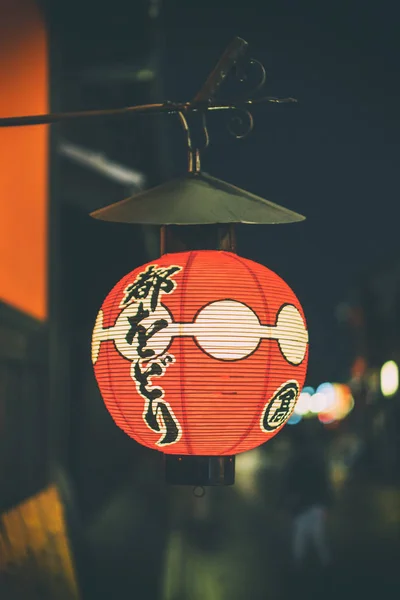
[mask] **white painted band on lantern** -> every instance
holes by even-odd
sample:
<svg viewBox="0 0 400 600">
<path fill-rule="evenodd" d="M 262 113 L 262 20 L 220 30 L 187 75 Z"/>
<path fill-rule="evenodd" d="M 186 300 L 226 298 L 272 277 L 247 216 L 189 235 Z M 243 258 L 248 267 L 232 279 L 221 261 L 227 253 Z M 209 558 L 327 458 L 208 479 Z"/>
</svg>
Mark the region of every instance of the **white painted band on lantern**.
<svg viewBox="0 0 400 600">
<path fill-rule="evenodd" d="M 164 319 L 168 324 L 149 339 L 146 348 L 153 350 L 155 356 L 164 353 L 174 337 L 194 337 L 200 347 L 208 354 L 216 359 L 233 361 L 244 359 L 254 352 L 262 339 L 272 339 L 277 340 L 283 356 L 290 364 L 299 365 L 305 357 L 308 340 L 308 332 L 299 310 L 292 304 L 283 305 L 279 312 L 275 325 L 262 325 L 254 311 L 244 304 L 231 300 L 221 300 L 210 303 L 202 309 L 193 323 L 174 323 L 166 308 L 161 305 L 148 317 L 140 322 L 146 330 L 158 319 Z M 114 326 L 109 328 L 103 329 L 103 312 L 99 312 L 93 332 L 92 347 L 92 362 L 96 363 L 102 341 L 113 340 L 117 349 L 123 356 L 132 361 L 137 359 L 137 346 L 126 341 L 127 334 L 131 326 L 128 319 L 137 313 L 137 305 L 133 303 L 123 310 L 119 315 Z"/>
</svg>

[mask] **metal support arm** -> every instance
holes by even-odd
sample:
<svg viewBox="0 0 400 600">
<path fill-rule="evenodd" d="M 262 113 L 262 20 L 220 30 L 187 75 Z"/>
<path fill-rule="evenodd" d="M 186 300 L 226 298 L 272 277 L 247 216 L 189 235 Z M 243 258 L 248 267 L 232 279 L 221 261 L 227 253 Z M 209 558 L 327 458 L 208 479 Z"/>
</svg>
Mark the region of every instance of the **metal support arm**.
<svg viewBox="0 0 400 600">
<path fill-rule="evenodd" d="M 286 98 L 282 99 L 271 97 L 225 102 L 219 102 L 214 100 L 216 92 L 231 70 L 242 59 L 248 43 L 240 38 L 235 38 L 225 51 L 215 67 L 200 90 L 192 101 L 184 103 L 174 103 L 168 102 L 157 104 L 149 104 L 125 107 L 114 109 L 72 112 L 0 118 L 0 127 L 9 127 L 43 125 L 71 120 L 101 117 L 123 116 L 166 113 L 171 114 L 186 114 L 196 112 L 238 110 L 247 112 L 251 105 L 262 103 L 275 103 L 298 102 L 293 98 Z"/>
</svg>

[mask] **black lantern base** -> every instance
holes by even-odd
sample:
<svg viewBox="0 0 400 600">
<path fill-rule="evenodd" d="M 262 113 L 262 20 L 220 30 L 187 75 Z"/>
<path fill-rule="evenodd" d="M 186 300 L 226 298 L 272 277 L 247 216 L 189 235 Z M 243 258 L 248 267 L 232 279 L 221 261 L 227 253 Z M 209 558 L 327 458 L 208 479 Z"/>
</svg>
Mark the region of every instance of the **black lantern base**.
<svg viewBox="0 0 400 600">
<path fill-rule="evenodd" d="M 181 455 L 164 455 L 165 461 L 165 469 L 166 483 L 173 485 L 212 486 L 225 486 L 234 484 L 235 476 L 235 456 L 203 456 Z"/>
</svg>

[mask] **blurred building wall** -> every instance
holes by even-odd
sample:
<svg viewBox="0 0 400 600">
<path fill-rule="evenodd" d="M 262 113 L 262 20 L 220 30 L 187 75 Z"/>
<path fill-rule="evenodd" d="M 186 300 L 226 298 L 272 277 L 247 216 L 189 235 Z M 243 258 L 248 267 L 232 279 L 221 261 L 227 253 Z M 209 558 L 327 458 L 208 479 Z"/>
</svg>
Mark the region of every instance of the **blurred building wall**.
<svg viewBox="0 0 400 600">
<path fill-rule="evenodd" d="M 46 129 L 42 127 L 0 129 L 0 257 L 0 511 L 6 509 L 39 490 L 44 485 L 46 468 L 47 391 L 47 207 L 48 146 Z M 0 96 L 0 115 L 9 116 L 47 112 L 48 104 L 47 36 L 45 24 L 36 2 L 32 0 L 0 0 L 0 79 L 3 87 Z"/>
<path fill-rule="evenodd" d="M 40 320 L 45 320 L 47 312 L 47 164 L 48 144 L 46 127 L 0 129 L 0 191 L 1 207 L 0 230 L 0 300 Z M 13 116 L 46 113 L 48 108 L 47 51 L 46 28 L 41 14 L 34 0 L 0 0 L 0 77 L 2 88 L 0 96 L 0 116 Z"/>
</svg>

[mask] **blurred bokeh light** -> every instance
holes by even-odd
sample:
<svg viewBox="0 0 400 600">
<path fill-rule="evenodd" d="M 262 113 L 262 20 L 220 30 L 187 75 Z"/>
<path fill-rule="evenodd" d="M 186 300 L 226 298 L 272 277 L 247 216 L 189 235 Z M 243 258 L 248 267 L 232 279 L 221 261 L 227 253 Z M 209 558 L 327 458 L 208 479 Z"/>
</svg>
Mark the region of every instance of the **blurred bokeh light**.
<svg viewBox="0 0 400 600">
<path fill-rule="evenodd" d="M 397 392 L 399 384 L 399 374 L 398 367 L 395 361 L 392 360 L 385 362 L 381 369 L 380 376 L 380 385 L 382 394 L 386 397 L 392 396 Z"/>
</svg>

